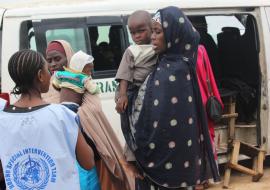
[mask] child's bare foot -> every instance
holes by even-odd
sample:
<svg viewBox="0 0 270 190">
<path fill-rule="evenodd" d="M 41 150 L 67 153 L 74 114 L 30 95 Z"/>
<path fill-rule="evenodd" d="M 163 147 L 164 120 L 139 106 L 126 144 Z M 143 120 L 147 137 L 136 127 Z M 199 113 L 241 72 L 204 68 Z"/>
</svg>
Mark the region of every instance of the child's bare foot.
<svg viewBox="0 0 270 190">
<path fill-rule="evenodd" d="M 208 181 L 204 181 L 204 182 L 200 184 L 195 186 L 195 190 L 202 190 L 210 188 L 209 187 L 209 181 L 207 180 Z"/>
<path fill-rule="evenodd" d="M 199 184 L 201 185 L 196 185 L 195 188 L 195 190 L 204 190 L 205 189 L 203 184 Z"/>
</svg>

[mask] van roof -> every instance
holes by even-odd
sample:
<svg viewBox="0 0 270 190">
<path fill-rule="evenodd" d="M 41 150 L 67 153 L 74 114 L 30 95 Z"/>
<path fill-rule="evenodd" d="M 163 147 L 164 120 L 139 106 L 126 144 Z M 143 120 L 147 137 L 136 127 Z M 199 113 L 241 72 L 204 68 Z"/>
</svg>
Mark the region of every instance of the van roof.
<svg viewBox="0 0 270 190">
<path fill-rule="evenodd" d="M 189 8 L 193 9 L 200 8 L 214 8 L 245 7 L 249 7 L 270 6 L 270 0 L 229 0 L 164 0 L 147 0 L 147 2 L 144 0 L 136 0 L 138 1 L 130 0 L 69 0 L 9 0 L 9 3 L 0 3 L 0 7 L 9 10 L 6 12 L 7 16 L 26 16 L 45 15 L 54 13 L 54 14 L 71 14 L 77 12 L 89 12 L 90 9 L 92 13 L 93 12 L 120 11 L 125 12 L 125 11 L 129 12 L 135 10 L 141 9 L 150 10 L 156 10 L 163 7 L 171 5 L 178 5 L 182 8 Z"/>
</svg>

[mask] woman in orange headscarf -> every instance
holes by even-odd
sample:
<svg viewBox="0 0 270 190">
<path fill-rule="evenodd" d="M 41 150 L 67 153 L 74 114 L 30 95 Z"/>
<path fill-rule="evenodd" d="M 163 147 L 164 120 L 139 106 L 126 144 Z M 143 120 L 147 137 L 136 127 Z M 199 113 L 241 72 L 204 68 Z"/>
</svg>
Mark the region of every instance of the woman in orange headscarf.
<svg viewBox="0 0 270 190">
<path fill-rule="evenodd" d="M 96 165 L 102 190 L 132 190 L 135 188 L 134 179 L 125 171 L 124 167 L 128 166 L 123 156 L 123 151 L 118 139 L 104 113 L 102 110 L 100 99 L 97 94 L 93 95 L 89 93 L 85 93 L 83 99 L 82 104 L 79 109 L 78 114 L 79 115 L 83 133 L 87 141 L 91 146 L 97 156 L 95 154 Z M 73 51 L 68 43 L 62 40 L 56 40 L 49 43 L 46 52 L 46 58 L 49 63 L 49 68 L 51 72 L 62 70 L 69 65 L 70 59 L 73 55 Z M 60 94 L 51 85 L 48 93 L 44 97 L 47 102 L 55 103 L 59 103 L 60 99 Z"/>
<path fill-rule="evenodd" d="M 72 49 L 69 43 L 63 40 L 54 40 L 49 43 L 46 50 L 46 59 L 49 64 L 49 69 L 52 74 L 54 71 L 63 70 L 65 65 L 67 67 L 73 54 L 74 54 Z M 59 103 L 60 101 L 60 95 L 58 91 L 54 89 L 52 85 L 51 84 L 49 90 L 47 93 L 42 95 L 43 99 L 47 102 L 54 103 Z"/>
</svg>

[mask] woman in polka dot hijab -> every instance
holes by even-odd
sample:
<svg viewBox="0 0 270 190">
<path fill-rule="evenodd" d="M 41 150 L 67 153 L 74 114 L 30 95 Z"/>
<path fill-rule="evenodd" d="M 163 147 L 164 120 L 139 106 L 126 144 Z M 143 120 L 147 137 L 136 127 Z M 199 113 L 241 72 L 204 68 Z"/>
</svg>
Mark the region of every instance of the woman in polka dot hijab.
<svg viewBox="0 0 270 190">
<path fill-rule="evenodd" d="M 138 163 L 138 167 L 144 175 L 144 180 L 136 179 L 136 189 L 142 190 L 147 189 L 191 189 L 206 180 L 212 177 L 215 181 L 219 180 L 219 176 L 212 149 L 205 114 L 203 108 L 195 71 L 199 35 L 190 22 L 180 9 L 175 7 L 168 7 L 159 10 L 153 18 L 153 24 L 152 43 L 155 51 L 159 56 L 156 68 L 148 77 L 144 83 L 140 88 L 137 96 L 134 101 L 130 116 L 129 126 L 123 130 L 129 147 L 133 152 Z"/>
</svg>

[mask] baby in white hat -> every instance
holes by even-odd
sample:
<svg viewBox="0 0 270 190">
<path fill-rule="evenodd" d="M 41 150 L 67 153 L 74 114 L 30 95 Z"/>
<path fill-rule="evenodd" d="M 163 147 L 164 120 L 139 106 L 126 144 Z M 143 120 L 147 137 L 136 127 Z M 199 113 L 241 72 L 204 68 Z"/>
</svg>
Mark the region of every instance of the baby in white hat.
<svg viewBox="0 0 270 190">
<path fill-rule="evenodd" d="M 53 85 L 57 90 L 61 90 L 60 95 L 60 102 L 70 108 L 76 112 L 72 107 L 77 107 L 78 108 L 81 103 L 83 94 L 87 91 L 92 94 L 96 94 L 100 93 L 100 89 L 98 85 L 93 81 L 91 76 L 94 65 L 93 63 L 94 59 L 92 56 L 87 54 L 82 51 L 79 51 L 73 55 L 70 61 L 69 68 L 65 67 L 63 71 L 58 71 L 54 73 L 53 80 Z"/>
</svg>

